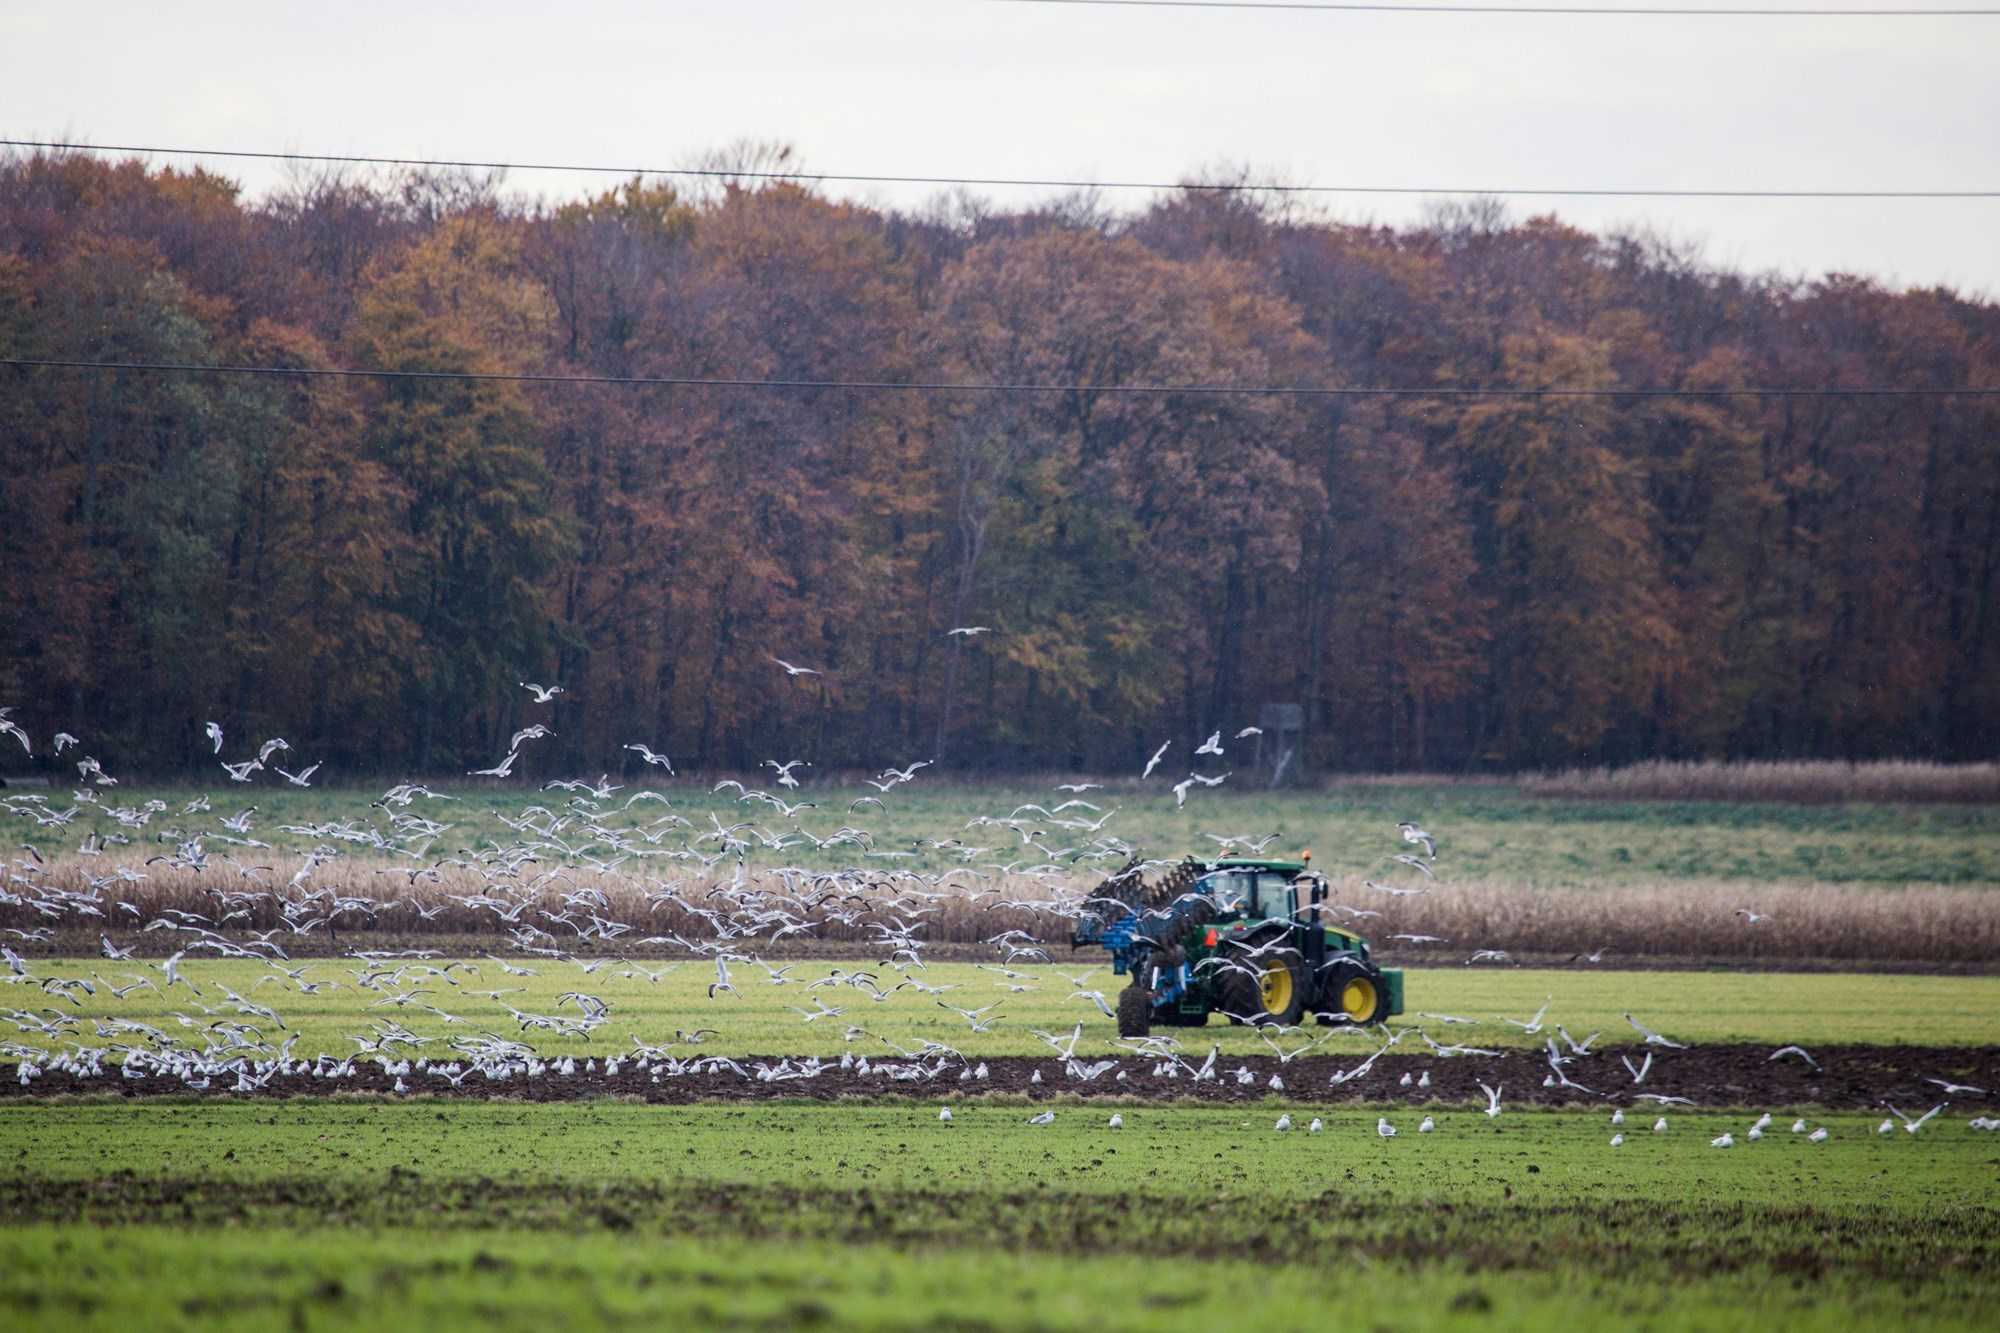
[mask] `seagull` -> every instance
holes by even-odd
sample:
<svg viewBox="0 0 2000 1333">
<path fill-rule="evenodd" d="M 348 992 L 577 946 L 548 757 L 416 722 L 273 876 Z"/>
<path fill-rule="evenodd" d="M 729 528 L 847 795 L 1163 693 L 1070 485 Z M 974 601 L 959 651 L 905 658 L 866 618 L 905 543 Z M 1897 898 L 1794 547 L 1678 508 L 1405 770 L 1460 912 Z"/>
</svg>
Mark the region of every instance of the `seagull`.
<svg viewBox="0 0 2000 1333">
<path fill-rule="evenodd" d="M 1404 840 L 1409 843 L 1423 845 L 1430 860 L 1435 860 L 1435 839 L 1414 822 L 1400 822 L 1398 828 Z"/>
<path fill-rule="evenodd" d="M 1743 917 L 1747 925 L 1754 926 L 1762 922 L 1774 920 L 1770 914 L 1761 914 L 1746 908 L 1740 908 L 1735 910 L 1734 914 Z"/>
<path fill-rule="evenodd" d="M 207 721 L 204 728 L 205 733 L 212 742 L 215 754 L 219 754 L 223 744 L 223 731 L 220 725 L 213 721 Z"/>
<path fill-rule="evenodd" d="M 59 756 L 67 746 L 72 746 L 80 744 L 79 738 L 69 733 L 58 731 L 52 739 L 54 751 Z"/>
<path fill-rule="evenodd" d="M 708 987 L 708 998 L 713 999 L 718 990 L 737 993 L 730 980 L 727 968 L 727 958 L 719 954 L 716 958 L 717 980 Z"/>
<path fill-rule="evenodd" d="M 644 763 L 665 768 L 670 776 L 674 776 L 674 771 L 667 755 L 656 753 L 643 743 L 628 743 L 621 748 L 638 753 Z"/>
<path fill-rule="evenodd" d="M 1641 1034 L 1646 1045 L 1658 1045 L 1673 1049 L 1687 1049 L 1685 1045 L 1671 1040 L 1647 1028 L 1635 1019 L 1628 1011 L 1623 1015 L 1628 1023 Z"/>
<path fill-rule="evenodd" d="M 1035 1125 L 1045 1125 L 1052 1124 L 1055 1119 L 1055 1114 L 1052 1109 L 1028 1119 L 1027 1123 Z"/>
<path fill-rule="evenodd" d="M 534 702 L 546 704 L 552 702 L 555 696 L 564 692 L 564 687 L 557 685 L 544 686 L 539 684 L 521 681 L 520 687 L 531 691 L 534 696 Z"/>
<path fill-rule="evenodd" d="M 493 767 L 486 770 L 468 771 L 468 776 L 490 776 L 498 778 L 505 778 L 511 776 L 511 771 L 519 756 L 519 750 L 509 752 L 505 759 Z"/>
<path fill-rule="evenodd" d="M 1378 1118 L 1377 1131 L 1378 1137 L 1387 1138 L 1396 1136 L 1397 1128 L 1385 1118 Z"/>
<path fill-rule="evenodd" d="M 1642 1083 L 1649 1072 L 1654 1059 L 1652 1051 L 1647 1051 L 1642 1063 L 1635 1067 L 1628 1056 L 1621 1054 L 1620 1059 L 1636 1086 Z"/>
<path fill-rule="evenodd" d="M 1624 1142 L 1624 1137 L 1622 1133 L 1618 1133 L 1613 1135 L 1610 1141 L 1610 1146 L 1615 1148 L 1621 1146 Z"/>
<path fill-rule="evenodd" d="M 1206 741 L 1194 751 L 1195 755 L 1208 754 L 1220 756 L 1224 753 L 1221 743 L 1221 733 L 1219 730 L 1212 733 Z"/>
<path fill-rule="evenodd" d="M 1795 1134 L 1805 1132 L 1807 1127 L 1806 1121 L 1802 1118 L 1796 1119 L 1790 1131 Z"/>
<path fill-rule="evenodd" d="M 789 677 L 793 677 L 822 674 L 818 670 L 806 667 L 798 666 L 773 655 L 769 658 L 784 669 Z"/>
<path fill-rule="evenodd" d="M 1292 1120 L 1287 1112 L 1279 1117 L 1274 1126 L 1274 1130 L 1280 1132 L 1289 1131 L 1292 1127 Z"/>
<path fill-rule="evenodd" d="M 791 769 L 802 766 L 811 766 L 809 761 L 795 759 L 782 764 L 774 760 L 762 760 L 762 765 L 773 769 L 780 785 L 790 789 L 799 787 L 799 781 L 791 775 Z"/>
<path fill-rule="evenodd" d="M 1940 1087 L 1949 1095 L 1967 1094 L 1986 1095 L 1987 1089 L 1972 1086 L 1959 1084 L 1942 1079 L 1927 1076 L 1924 1080 Z"/>
<path fill-rule="evenodd" d="M 297 773 L 293 773 L 276 766 L 273 770 L 286 779 L 289 784 L 304 788 L 309 787 L 312 776 L 322 765 L 319 761 Z"/>
<path fill-rule="evenodd" d="M 1828 1129 L 1822 1126 L 1807 1137 L 1809 1141 L 1815 1143 L 1824 1142 L 1830 1135 Z"/>
<path fill-rule="evenodd" d="M 1162 759 L 1172 743 L 1171 738 L 1155 752 L 1142 771 L 1142 781 L 1148 778 Z"/>
<path fill-rule="evenodd" d="M 1796 1045 L 1787 1045 L 1772 1052 L 1766 1059 L 1772 1062 L 1788 1055 L 1796 1055 L 1815 1070 L 1820 1068 L 1818 1063 L 1803 1047 Z"/>
<path fill-rule="evenodd" d="M 1240 740 L 1264 734 L 1261 728 L 1254 726 L 1246 726 L 1235 734 L 1234 739 Z"/>
<path fill-rule="evenodd" d="M 546 724 L 535 723 L 514 733 L 510 741 L 510 750 L 517 750 L 523 741 L 544 738 L 555 734 Z"/>
<path fill-rule="evenodd" d="M 947 630 L 947 636 L 959 636 L 970 638 L 978 635 L 992 632 L 991 627 L 982 625 L 976 626 L 958 627 Z"/>
<path fill-rule="evenodd" d="M 1507 1024 L 1521 1028 L 1525 1035 L 1533 1035 L 1541 1031 L 1543 1019 L 1552 1001 L 1552 995 L 1545 999 L 1545 1003 L 1530 1020 L 1525 1021 L 1509 1019 L 1501 1019 Z"/>
<path fill-rule="evenodd" d="M 1316 1134 L 1321 1133 L 1323 1129 L 1323 1121 L 1316 1116 L 1310 1123 L 1308 1127 L 1308 1134 Z"/>
<path fill-rule="evenodd" d="M 940 1109 L 938 1117 L 939 1121 L 947 1123 L 952 1122 L 952 1113 L 950 1107 L 945 1107 Z"/>
<path fill-rule="evenodd" d="M 1435 1123 L 1433 1117 L 1426 1115 L 1418 1127 L 1418 1132 L 1423 1133 L 1429 1133 L 1434 1131 L 1435 1127 Z"/>
<path fill-rule="evenodd" d="M 1122 1129 L 1123 1125 L 1123 1120 L 1121 1114 L 1114 1113 L 1110 1118 L 1108 1124 L 1109 1128 L 1115 1130 Z"/>
<path fill-rule="evenodd" d="M 1621 1126 L 1624 1122 L 1624 1113 L 1622 1109 L 1615 1109 L 1611 1118 L 1611 1123 L 1615 1126 Z"/>
<path fill-rule="evenodd" d="M 1489 1104 L 1482 1112 L 1490 1119 L 1496 1117 L 1501 1113 L 1501 1087 L 1489 1087 L 1480 1081 L 1478 1085 L 1488 1098 Z"/>
<path fill-rule="evenodd" d="M 243 783 L 251 782 L 253 773 L 264 767 L 261 761 L 253 759 L 234 764 L 224 761 L 222 765 L 232 781 Z"/>
<path fill-rule="evenodd" d="M 1652 1132 L 1657 1133 L 1663 1133 L 1667 1131 L 1668 1127 L 1668 1120 L 1663 1116 L 1655 1120 L 1652 1128 Z"/>
<path fill-rule="evenodd" d="M 1923 1115 L 1914 1119 L 1906 1115 L 1892 1105 L 1885 1102 L 1884 1105 L 1903 1122 L 1903 1127 L 1909 1134 L 1915 1134 L 1930 1120 L 1944 1110 L 1948 1103 L 1939 1104 Z"/>
<path fill-rule="evenodd" d="M 1727 1132 L 1711 1140 L 1710 1146 L 1716 1148 L 1730 1148 L 1734 1146 L 1734 1140 L 1732 1135 Z"/>
</svg>

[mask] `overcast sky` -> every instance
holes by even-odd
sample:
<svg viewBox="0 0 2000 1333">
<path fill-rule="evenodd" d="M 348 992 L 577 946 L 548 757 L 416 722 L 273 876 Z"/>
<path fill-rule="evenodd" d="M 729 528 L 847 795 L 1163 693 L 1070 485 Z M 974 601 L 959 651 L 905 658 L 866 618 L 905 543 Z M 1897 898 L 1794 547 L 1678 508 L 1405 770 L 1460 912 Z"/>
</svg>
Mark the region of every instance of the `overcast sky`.
<svg viewBox="0 0 2000 1333">
<path fill-rule="evenodd" d="M 1168 181 L 1225 162 L 1299 183 L 1485 188 L 2000 189 L 2000 18 L 1748 18 L 1455 15 L 1091 8 L 968 0 L 599 0 L 595 3 L 134 3 L 0 7 L 0 136 L 188 147 L 672 166 L 742 137 L 789 141 L 814 171 Z M 1948 284 L 1968 293 L 2000 294 L 2000 201 L 1520 199 L 1515 212 L 1553 211 L 1586 228 L 1641 222 L 1702 245 L 1713 264 L 1786 273 L 1863 272 L 1896 286 Z M 1419 216 L 1421 196 L 1335 201 L 1339 216 L 1395 223 Z M 512 187 L 560 197 L 607 185 L 605 179 L 516 171 Z M 931 189 L 827 186 L 889 203 L 918 203 Z M 256 191 L 278 176 L 263 163 L 215 163 Z M 1030 201 L 1037 191 L 986 189 L 996 201 Z"/>
</svg>

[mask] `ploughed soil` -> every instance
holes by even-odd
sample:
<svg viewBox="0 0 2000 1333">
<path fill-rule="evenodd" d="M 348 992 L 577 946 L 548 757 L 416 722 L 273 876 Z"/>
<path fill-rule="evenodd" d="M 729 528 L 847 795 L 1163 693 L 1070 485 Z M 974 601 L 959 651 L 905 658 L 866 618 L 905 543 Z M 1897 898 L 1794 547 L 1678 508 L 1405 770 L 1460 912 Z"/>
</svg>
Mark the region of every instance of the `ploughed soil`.
<svg viewBox="0 0 2000 1333">
<path fill-rule="evenodd" d="M 1379 1056 L 1366 1073 L 1335 1084 L 1332 1078 L 1362 1063 L 1359 1053 L 1304 1055 L 1283 1063 L 1276 1055 L 1218 1056 L 1211 1080 L 1193 1078 L 1208 1051 L 1198 1031 L 1179 1033 L 1184 1049 L 1171 1077 L 1153 1057 L 1126 1055 L 1092 1079 L 1077 1077 L 1056 1057 L 990 1057 L 965 1064 L 950 1059 L 931 1077 L 899 1077 L 918 1063 L 893 1055 L 846 1070 L 830 1062 L 812 1077 L 759 1077 L 759 1071 L 797 1070 L 799 1057 L 752 1056 L 679 1076 L 624 1060 L 614 1074 L 600 1062 L 495 1081 L 474 1072 L 457 1085 L 422 1068 L 392 1076 L 373 1063 L 355 1065 L 352 1077 L 335 1080 L 296 1074 L 274 1076 L 257 1092 L 236 1093 L 232 1077 L 216 1076 L 204 1090 L 168 1076 L 126 1080 L 115 1071 L 90 1079 L 52 1071 L 23 1084 L 11 1077 L 0 1081 L 0 1101 L 79 1095 L 277 1098 L 361 1093 L 394 1096 L 399 1077 L 409 1095 L 549 1102 L 608 1096 L 659 1103 L 899 1097 L 933 1101 L 1001 1093 L 1038 1101 L 1065 1098 L 1242 1103 L 1270 1097 L 1305 1104 L 1487 1105 L 1481 1083 L 1500 1089 L 1503 1107 L 1620 1105 L 1638 1116 L 1707 1108 L 1815 1107 L 1830 1110 L 1880 1109 L 1886 1101 L 1915 1117 L 1941 1102 L 1965 1114 L 2000 1114 L 2000 1047 L 1826 1046 L 1810 1051 L 1816 1066 L 1794 1054 L 1775 1059 L 1763 1045 L 1708 1045 L 1682 1050 L 1652 1048 L 1653 1063 L 1636 1084 L 1620 1058 L 1642 1067 L 1647 1048 L 1616 1047 L 1577 1059 L 1564 1068 L 1574 1086 L 1548 1085 L 1551 1072 L 1544 1050 L 1444 1057 L 1396 1050 Z M 1948 1092 L 1931 1077 L 1986 1090 Z M 690 1061 L 704 1054 L 697 1046 L 681 1052 Z M 987 1077 L 962 1077 L 984 1063 Z"/>
</svg>

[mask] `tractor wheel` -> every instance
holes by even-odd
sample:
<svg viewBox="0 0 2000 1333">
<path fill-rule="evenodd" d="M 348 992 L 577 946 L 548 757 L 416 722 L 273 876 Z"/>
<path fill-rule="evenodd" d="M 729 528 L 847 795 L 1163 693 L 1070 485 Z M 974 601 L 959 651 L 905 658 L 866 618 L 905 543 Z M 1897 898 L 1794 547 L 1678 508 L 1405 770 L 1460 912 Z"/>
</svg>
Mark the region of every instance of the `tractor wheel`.
<svg viewBox="0 0 2000 1333">
<path fill-rule="evenodd" d="M 1296 1024 L 1304 1010 L 1307 994 L 1304 964 L 1295 954 L 1274 954 L 1249 961 L 1252 966 L 1262 966 L 1258 975 L 1252 976 L 1236 971 L 1228 972 L 1220 989 L 1221 1009 L 1236 1023 L 1248 1022 L 1258 1026 Z"/>
<path fill-rule="evenodd" d="M 1325 972 L 1316 1007 L 1321 1014 L 1323 1023 L 1368 1025 L 1382 1022 L 1388 1017 L 1390 1004 L 1389 991 L 1379 971 L 1371 965 L 1355 960 L 1339 960 L 1329 965 Z"/>
<path fill-rule="evenodd" d="M 1139 1038 L 1149 1035 L 1153 1007 L 1151 991 L 1134 983 L 1122 990 L 1119 995 L 1116 1011 L 1117 1028 L 1120 1038 Z"/>
</svg>

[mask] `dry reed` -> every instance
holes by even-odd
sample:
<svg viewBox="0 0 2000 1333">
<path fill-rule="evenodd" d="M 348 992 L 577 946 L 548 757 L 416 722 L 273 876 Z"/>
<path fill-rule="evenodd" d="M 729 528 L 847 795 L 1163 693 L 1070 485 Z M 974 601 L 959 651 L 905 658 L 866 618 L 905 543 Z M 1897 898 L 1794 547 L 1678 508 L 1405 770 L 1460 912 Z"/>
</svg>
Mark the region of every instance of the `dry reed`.
<svg viewBox="0 0 2000 1333">
<path fill-rule="evenodd" d="M 1060 950 L 1067 943 L 1074 903 L 1092 881 L 1061 886 L 1023 877 L 938 892 L 895 872 L 851 876 L 823 888 L 795 876 L 791 888 L 775 875 L 674 883 L 624 875 L 569 871 L 532 885 L 449 868 L 434 882 L 352 861 L 323 868 L 304 888 L 262 887 L 231 876 L 160 867 L 145 881 L 107 886 L 96 901 L 106 918 L 54 920 L 23 905 L 0 906 L 0 927 L 58 926 L 66 944 L 93 943 L 101 927 L 129 942 L 142 924 L 174 911 L 200 914 L 231 938 L 286 928 L 288 902 L 295 918 L 326 917 L 310 938 L 281 934 L 294 947 L 365 949 L 415 937 L 464 951 L 509 950 L 509 930 L 524 924 L 547 934 L 540 942 L 587 952 L 674 953 L 673 936 L 696 942 L 715 937 L 714 912 L 744 924 L 758 910 L 824 894 L 809 915 L 818 924 L 795 943 L 864 957 L 880 947 L 879 923 L 922 918 L 921 938 L 938 945 L 974 945 L 1009 929 L 1022 929 Z M 2000 963 L 2000 898 L 1992 890 L 1918 885 L 1874 889 L 1819 883 L 1749 883 L 1739 880 L 1667 880 L 1603 889 L 1553 889 L 1493 880 L 1443 883 L 1410 897 L 1389 897 L 1348 878 L 1333 883 L 1334 920 L 1346 920 L 1386 956 L 1463 957 L 1480 948 L 1557 957 L 1607 949 L 1609 958 L 1699 960 L 1733 964 L 1812 962 L 1984 966 Z M 87 890 L 87 865 L 70 858 L 53 864 L 43 882 L 73 892 Z M 188 935 L 158 930 L 139 937 L 149 954 L 184 947 Z M 632 927 L 607 943 L 589 937 L 591 916 Z M 1442 936 L 1443 943 L 1399 942 L 1398 935 Z M 319 895 L 307 911 L 297 909 L 307 893 Z M 1752 924 L 1739 908 L 1771 919 Z"/>
<path fill-rule="evenodd" d="M 1760 762 L 1654 761 L 1620 768 L 1575 769 L 1520 778 L 1519 787 L 1525 794 L 1547 798 L 1652 801 L 1717 801 L 1808 804 L 1871 803 L 2000 804 L 2000 763 L 1947 764 L 1912 761 L 1879 761 L 1860 763 L 1833 761 Z"/>
</svg>

